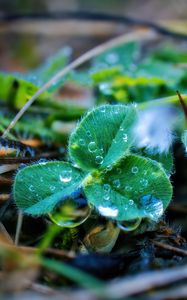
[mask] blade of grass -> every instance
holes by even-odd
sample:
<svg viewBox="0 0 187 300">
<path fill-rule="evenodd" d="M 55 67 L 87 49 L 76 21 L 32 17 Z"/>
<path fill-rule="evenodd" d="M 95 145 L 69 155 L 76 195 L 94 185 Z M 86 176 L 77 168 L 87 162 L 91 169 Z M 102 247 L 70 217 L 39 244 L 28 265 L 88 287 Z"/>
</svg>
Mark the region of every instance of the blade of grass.
<svg viewBox="0 0 187 300">
<path fill-rule="evenodd" d="M 59 274 L 60 275 L 64 276 L 69 279 L 76 283 L 85 288 L 94 290 L 93 292 L 98 293 L 96 294 L 102 295 L 102 290 L 104 286 L 104 284 L 101 280 L 97 279 L 89 274 L 79 269 L 62 262 L 45 258 L 41 258 L 40 261 L 41 265 L 46 268 Z"/>
<path fill-rule="evenodd" d="M 40 256 L 51 244 L 55 237 L 59 234 L 62 229 L 61 227 L 54 224 L 48 227 L 48 229 L 40 243 L 37 251 Z"/>
</svg>

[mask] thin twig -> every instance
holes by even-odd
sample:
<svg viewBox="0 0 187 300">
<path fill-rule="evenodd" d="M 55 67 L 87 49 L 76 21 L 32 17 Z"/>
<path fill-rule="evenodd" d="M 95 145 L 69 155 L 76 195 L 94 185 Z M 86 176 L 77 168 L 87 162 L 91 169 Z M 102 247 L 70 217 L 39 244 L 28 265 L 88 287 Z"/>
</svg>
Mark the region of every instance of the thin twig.
<svg viewBox="0 0 187 300">
<path fill-rule="evenodd" d="M 187 250 L 181 249 L 167 244 L 157 241 L 152 240 L 153 244 L 158 247 L 161 248 L 171 251 L 175 253 L 183 256 L 187 256 Z"/>
<path fill-rule="evenodd" d="M 62 294 L 58 291 L 54 289 L 52 289 L 52 288 L 38 283 L 32 282 L 31 283 L 30 288 L 38 293 L 46 295 L 50 296 L 49 295 L 55 296 L 53 295 L 58 295 Z"/>
<path fill-rule="evenodd" d="M 137 30 L 128 34 L 124 34 L 108 41 L 90 50 L 79 57 L 72 62 L 64 68 L 58 72 L 31 97 L 17 114 L 13 120 L 11 122 L 8 127 L 4 132 L 2 136 L 4 138 L 8 135 L 9 131 L 15 126 L 17 122 L 23 115 L 26 111 L 41 94 L 45 91 L 54 83 L 61 78 L 66 75 L 71 71 L 84 63 L 88 61 L 92 58 L 104 52 L 109 49 L 120 45 L 131 41 L 146 39 L 151 39 L 155 38 L 155 32 L 151 30 Z"/>
<path fill-rule="evenodd" d="M 0 174 L 4 174 L 4 173 L 12 171 L 17 169 L 19 165 L 17 164 L 8 164 L 4 165 L 1 165 L 0 168 Z M 3 159 L 2 162 L 3 164 Z"/>
<path fill-rule="evenodd" d="M 73 259 L 75 257 L 75 253 L 71 251 L 67 251 L 51 248 L 47 248 L 44 250 L 44 254 L 50 255 L 54 255 L 56 257 L 63 259 Z M 20 251 L 22 251 L 26 253 L 35 254 L 37 254 L 39 249 L 35 247 L 21 246 L 12 246 L 14 247 Z"/>
<path fill-rule="evenodd" d="M 0 175 L 0 184 L 6 185 L 10 185 L 12 183 L 12 179 L 11 178 L 7 178 L 3 176 Z"/>
<path fill-rule="evenodd" d="M 177 94 L 182 108 L 186 119 L 187 119 L 187 106 L 182 96 L 179 91 L 176 91 Z"/>
<path fill-rule="evenodd" d="M 153 288 L 165 286 L 165 285 L 180 281 L 180 280 L 187 279 L 187 265 L 169 269 L 165 269 L 160 271 L 152 271 L 141 274 L 143 273 L 141 273 L 135 276 L 127 277 L 129 278 L 126 277 L 114 282 L 110 282 L 106 288 L 105 293 L 108 298 L 114 298 L 116 299 L 125 297 L 137 294 L 143 292 L 144 292 Z"/>
<path fill-rule="evenodd" d="M 172 300 L 187 299 L 187 284 L 184 284 L 184 285 L 170 289 L 165 290 L 153 293 L 154 294 L 147 296 L 149 297 L 144 297 L 144 300 L 164 300 L 168 299 Z"/>
<path fill-rule="evenodd" d="M 16 229 L 15 240 L 15 242 L 14 242 L 16 246 L 18 245 L 20 236 L 21 229 L 23 221 L 23 214 L 20 210 L 18 213 L 18 217 Z"/>
</svg>

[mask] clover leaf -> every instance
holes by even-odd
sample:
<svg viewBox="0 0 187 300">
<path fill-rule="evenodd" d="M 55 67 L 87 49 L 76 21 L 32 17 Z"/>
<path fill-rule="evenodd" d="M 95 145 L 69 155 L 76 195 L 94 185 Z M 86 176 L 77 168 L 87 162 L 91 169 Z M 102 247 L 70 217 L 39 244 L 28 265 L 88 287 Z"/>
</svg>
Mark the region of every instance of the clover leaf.
<svg viewBox="0 0 187 300">
<path fill-rule="evenodd" d="M 113 169 L 107 172 L 102 174 L 99 180 L 93 180 L 85 186 L 85 193 L 89 202 L 96 206 L 101 213 L 106 216 L 110 216 L 115 219 L 120 221 L 146 217 L 155 220 L 162 215 L 164 210 L 169 204 L 172 194 L 172 188 L 164 171 L 158 163 L 150 159 L 134 155 L 128 155 L 118 163 L 120 164 L 115 165 Z M 143 197 L 151 195 L 154 200 L 153 203 L 146 203 Z"/>
<path fill-rule="evenodd" d="M 123 106 L 125 105 L 105 105 L 98 107 L 87 113 L 70 137 L 68 147 L 70 159 L 74 163 L 62 162 L 52 162 L 40 163 L 25 167 L 18 172 L 15 178 L 13 190 L 14 198 L 18 207 L 26 213 L 33 215 L 38 215 L 47 214 L 53 211 L 58 204 L 63 204 L 63 200 L 69 197 L 79 188 L 81 188 L 89 204 L 104 216 L 119 221 L 129 221 L 139 218 L 148 218 L 156 221 L 163 213 L 170 201 L 172 196 L 172 187 L 165 170 L 165 160 L 156 158 L 152 159 L 148 157 L 134 153 L 135 145 L 135 141 L 133 131 L 137 116 L 135 105 Z"/>
<path fill-rule="evenodd" d="M 14 198 L 15 198 L 17 206 L 21 208 L 24 212 L 33 215 L 37 215 L 46 214 L 52 211 L 56 205 L 64 199 L 72 194 L 80 185 L 85 176 L 85 174 L 78 169 L 74 167 L 70 164 L 66 162 L 40 162 L 40 163 L 29 166 L 22 169 L 18 172 L 15 178 L 15 183 L 13 189 Z"/>
<path fill-rule="evenodd" d="M 69 143 L 69 151 L 71 158 L 75 161 L 77 165 L 85 170 L 91 171 L 93 170 L 109 168 L 123 157 L 127 152 L 134 141 L 133 132 L 133 126 L 136 121 L 136 111 L 134 106 L 114 105 L 103 105 L 88 113 L 80 123 L 76 130 L 71 135 Z"/>
</svg>

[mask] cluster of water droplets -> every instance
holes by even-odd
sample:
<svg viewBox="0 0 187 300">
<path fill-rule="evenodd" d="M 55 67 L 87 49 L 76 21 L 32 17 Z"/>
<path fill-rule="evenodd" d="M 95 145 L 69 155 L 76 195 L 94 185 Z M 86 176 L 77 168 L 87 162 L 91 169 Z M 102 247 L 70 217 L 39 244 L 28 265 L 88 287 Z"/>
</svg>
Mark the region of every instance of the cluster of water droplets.
<svg viewBox="0 0 187 300">
<path fill-rule="evenodd" d="M 86 133 L 86 134 L 90 140 L 88 143 L 84 140 L 86 139 L 80 138 L 79 141 L 79 145 L 82 147 L 86 147 L 88 152 L 95 155 L 95 163 L 99 165 L 101 165 L 103 162 L 104 158 L 103 156 L 104 152 L 103 148 L 98 146 L 97 144 L 92 138 L 91 132 L 88 130 Z"/>
</svg>

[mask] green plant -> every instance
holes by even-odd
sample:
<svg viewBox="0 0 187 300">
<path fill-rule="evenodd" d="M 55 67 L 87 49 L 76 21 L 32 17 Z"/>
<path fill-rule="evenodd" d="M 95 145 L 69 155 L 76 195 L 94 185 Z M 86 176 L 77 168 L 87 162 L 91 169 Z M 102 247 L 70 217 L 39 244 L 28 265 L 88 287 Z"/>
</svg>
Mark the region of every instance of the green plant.
<svg viewBox="0 0 187 300">
<path fill-rule="evenodd" d="M 107 218 L 120 222 L 125 221 L 132 221 L 136 219 L 146 218 L 157 221 L 167 207 L 172 197 L 172 186 L 169 180 L 169 176 L 165 169 L 165 161 L 162 155 L 148 157 L 148 154 L 144 155 L 136 147 L 136 137 L 134 133 L 134 127 L 137 121 L 137 111 L 134 105 L 104 105 L 94 109 L 86 114 L 70 137 L 68 147 L 70 162 L 55 161 L 41 162 L 26 167 L 19 170 L 15 178 L 13 189 L 13 195 L 17 206 L 27 214 L 36 215 L 52 214 L 58 206 L 63 204 L 65 200 L 74 198 L 75 192 L 80 188 L 86 199 L 89 205 L 98 212 Z"/>
</svg>

